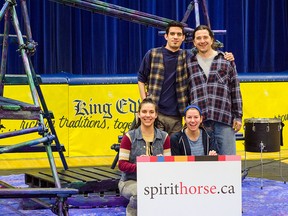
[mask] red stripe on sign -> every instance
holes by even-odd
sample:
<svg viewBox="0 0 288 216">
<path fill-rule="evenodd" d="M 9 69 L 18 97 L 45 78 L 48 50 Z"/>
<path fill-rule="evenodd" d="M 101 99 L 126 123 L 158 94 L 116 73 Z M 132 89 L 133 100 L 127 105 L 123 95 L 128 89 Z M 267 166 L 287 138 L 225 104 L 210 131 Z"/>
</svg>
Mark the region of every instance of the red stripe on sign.
<svg viewBox="0 0 288 216">
<path fill-rule="evenodd" d="M 150 162 L 158 162 L 158 157 L 156 156 L 150 156 Z"/>
<path fill-rule="evenodd" d="M 164 159 L 165 162 L 174 162 L 175 161 L 175 157 L 173 156 L 165 156 Z"/>
<path fill-rule="evenodd" d="M 187 159 L 189 161 L 195 161 L 195 156 L 188 156 Z"/>
</svg>

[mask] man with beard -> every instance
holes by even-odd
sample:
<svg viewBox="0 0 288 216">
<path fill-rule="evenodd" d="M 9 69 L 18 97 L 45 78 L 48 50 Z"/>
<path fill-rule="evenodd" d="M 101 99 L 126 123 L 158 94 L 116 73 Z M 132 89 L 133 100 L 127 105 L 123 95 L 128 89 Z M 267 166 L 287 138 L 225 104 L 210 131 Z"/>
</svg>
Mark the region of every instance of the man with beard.
<svg viewBox="0 0 288 216">
<path fill-rule="evenodd" d="M 192 36 L 194 45 L 198 52 L 189 57 L 187 63 L 190 77 L 189 80 L 189 87 L 190 94 L 189 103 L 199 106 L 203 113 L 203 124 L 211 138 L 212 145 L 216 148 L 217 153 L 223 155 L 232 155 L 236 154 L 236 144 L 235 133 L 241 129 L 243 112 L 242 109 L 242 99 L 238 77 L 234 61 L 229 61 L 225 60 L 223 52 L 214 49 L 215 38 L 213 33 L 209 27 L 200 24 L 194 31 Z"/>
</svg>

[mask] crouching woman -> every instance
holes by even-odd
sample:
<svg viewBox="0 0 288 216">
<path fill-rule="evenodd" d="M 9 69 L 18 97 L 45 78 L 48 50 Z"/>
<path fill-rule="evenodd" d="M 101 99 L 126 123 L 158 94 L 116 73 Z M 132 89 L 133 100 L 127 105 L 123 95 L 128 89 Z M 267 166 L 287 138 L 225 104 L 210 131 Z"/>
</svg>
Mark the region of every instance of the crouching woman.
<svg viewBox="0 0 288 216">
<path fill-rule="evenodd" d="M 119 158 L 118 167 L 122 172 L 122 176 L 119 182 L 119 190 L 121 195 L 129 200 L 126 210 L 126 216 L 133 216 L 137 215 L 137 181 L 136 170 L 137 172 L 136 160 L 137 156 L 167 156 L 171 155 L 170 144 L 170 139 L 167 133 L 156 128 L 157 114 L 157 106 L 151 99 L 147 98 L 140 103 L 138 113 L 138 125 L 136 125 L 136 129 L 127 132 L 123 137 L 121 141 L 119 152 Z"/>
<path fill-rule="evenodd" d="M 192 155 L 196 156 L 211 155 L 217 155 L 216 151 L 210 143 L 210 138 L 204 127 L 202 125 L 202 121 L 203 119 L 201 109 L 196 105 L 190 105 L 186 107 L 184 112 L 185 116 L 184 115 L 185 126 L 180 132 L 176 133 L 171 136 L 171 151 L 172 155 Z"/>
</svg>

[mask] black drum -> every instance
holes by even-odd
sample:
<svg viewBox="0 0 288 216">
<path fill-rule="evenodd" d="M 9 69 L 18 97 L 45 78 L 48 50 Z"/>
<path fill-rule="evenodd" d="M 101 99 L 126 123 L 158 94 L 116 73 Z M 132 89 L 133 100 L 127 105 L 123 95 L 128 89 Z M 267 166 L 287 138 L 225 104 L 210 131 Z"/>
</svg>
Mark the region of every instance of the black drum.
<svg viewBox="0 0 288 216">
<path fill-rule="evenodd" d="M 249 118 L 251 119 L 246 119 L 244 120 L 245 142 L 245 151 L 250 152 L 278 152 L 280 151 L 281 139 L 281 132 L 282 128 L 281 121 L 280 119 L 258 118 Z"/>
</svg>

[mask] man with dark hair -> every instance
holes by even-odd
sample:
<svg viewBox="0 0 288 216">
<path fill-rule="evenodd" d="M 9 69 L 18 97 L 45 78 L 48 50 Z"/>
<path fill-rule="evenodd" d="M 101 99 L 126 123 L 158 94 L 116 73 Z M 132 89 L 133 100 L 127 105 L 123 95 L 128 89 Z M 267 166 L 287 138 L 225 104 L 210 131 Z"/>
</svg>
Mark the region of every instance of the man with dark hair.
<svg viewBox="0 0 288 216">
<path fill-rule="evenodd" d="M 236 146 L 235 133 L 241 129 L 242 123 L 242 117 L 243 113 L 242 108 L 242 99 L 238 77 L 234 61 L 227 61 L 224 57 L 224 53 L 214 49 L 215 38 L 213 33 L 209 27 L 200 24 L 194 31 L 192 36 L 194 45 L 198 51 L 187 59 L 188 69 L 190 77 L 189 79 L 190 103 L 198 105 L 201 109 L 203 113 L 203 123 L 207 131 L 211 138 L 212 145 L 216 150 L 218 154 L 225 155 L 232 155 L 236 154 Z"/>
<path fill-rule="evenodd" d="M 158 118 L 160 123 L 159 127 L 169 133 L 169 134 L 180 131 L 182 127 L 182 116 L 185 108 L 188 102 L 187 93 L 187 81 L 188 77 L 186 59 L 187 52 L 179 48 L 185 39 L 183 23 L 177 22 L 171 22 L 167 27 L 164 37 L 167 42 L 165 46 L 149 50 L 146 54 L 143 60 L 138 73 L 138 83 L 140 94 L 142 100 L 147 97 L 151 97 L 156 103 L 159 109 Z"/>
</svg>

